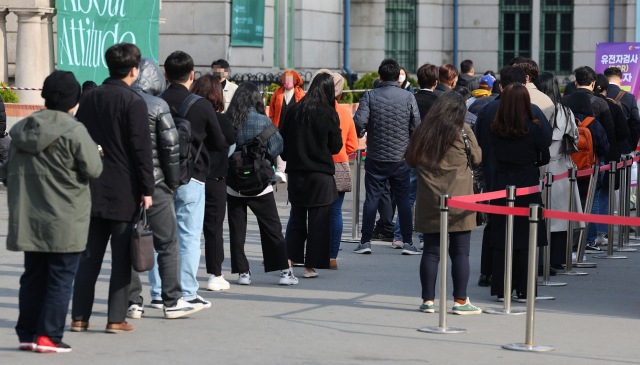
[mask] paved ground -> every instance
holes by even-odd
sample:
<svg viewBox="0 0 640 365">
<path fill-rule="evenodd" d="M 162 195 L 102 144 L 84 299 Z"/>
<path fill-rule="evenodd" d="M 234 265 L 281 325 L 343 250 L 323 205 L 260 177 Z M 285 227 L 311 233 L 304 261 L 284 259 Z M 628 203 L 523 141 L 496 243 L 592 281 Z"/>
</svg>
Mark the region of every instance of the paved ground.
<svg viewBox="0 0 640 365">
<path fill-rule="evenodd" d="M 84 333 L 66 332 L 64 340 L 73 346 L 72 354 L 49 355 L 18 352 L 14 328 L 17 317 L 19 278 L 22 272 L 22 254 L 6 251 L 4 242 L 0 242 L 0 364 L 172 364 L 179 363 L 272 364 L 278 363 L 317 364 L 457 363 L 462 364 L 560 364 L 640 364 L 640 353 L 638 349 L 640 253 L 628 253 L 629 260 L 600 260 L 596 269 L 587 269 L 589 276 L 553 278 L 570 283 L 567 287 L 540 288 L 540 294 L 556 296 L 556 301 L 537 301 L 535 343 L 556 346 L 556 351 L 544 354 L 521 353 L 503 350 L 501 345 L 524 340 L 525 316 L 495 316 L 487 314 L 466 317 L 449 315 L 449 325 L 468 329 L 468 334 L 440 335 L 416 332 L 417 327 L 438 325 L 438 314 L 423 314 L 416 309 L 420 304 L 419 257 L 402 255 L 385 243 L 375 241 L 372 256 L 353 255 L 351 245 L 345 245 L 339 256 L 337 271 L 322 270 L 318 279 L 300 279 L 300 284 L 293 287 L 279 287 L 277 273 L 262 273 L 258 228 L 252 217 L 246 250 L 254 272 L 251 286 L 232 285 L 231 290 L 224 292 L 200 292 L 204 297 L 212 301 L 212 307 L 184 319 L 164 320 L 162 311 L 148 308 L 142 320 L 130 320 L 136 332 L 118 335 L 105 334 L 107 289 L 110 268 L 108 255 L 97 285 L 92 330 Z M 487 288 L 478 287 L 481 228 L 472 234 L 470 297 L 481 308 L 500 307 Z M 6 191 L 0 191 L 0 237 L 6 238 L 7 226 Z M 280 184 L 277 198 L 283 225 L 288 215 L 285 189 Z M 351 210 L 351 193 L 345 201 L 345 237 L 350 234 Z M 203 256 L 198 279 L 204 288 L 207 278 Z M 238 275 L 231 275 L 228 258 L 223 265 L 228 280 L 234 281 Z M 296 274 L 302 277 L 302 268 L 296 268 Z M 450 299 L 446 310 L 450 313 L 452 303 Z"/>
</svg>

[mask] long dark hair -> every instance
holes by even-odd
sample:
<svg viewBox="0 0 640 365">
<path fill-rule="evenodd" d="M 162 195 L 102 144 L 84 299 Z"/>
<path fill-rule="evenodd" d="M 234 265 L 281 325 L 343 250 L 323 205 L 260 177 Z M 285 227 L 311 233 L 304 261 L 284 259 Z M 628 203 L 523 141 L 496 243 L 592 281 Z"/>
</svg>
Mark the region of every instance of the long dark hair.
<svg viewBox="0 0 640 365">
<path fill-rule="evenodd" d="M 193 94 L 203 97 L 211 102 L 216 112 L 222 112 L 224 109 L 224 104 L 223 91 L 220 80 L 217 76 L 209 75 L 203 75 L 191 85 L 190 90 Z"/>
<path fill-rule="evenodd" d="M 402 67 L 399 69 L 402 71 L 404 71 L 405 75 L 405 81 L 402 83 L 400 85 L 401 88 L 405 89 L 407 85 L 408 82 L 409 84 L 409 75 L 406 70 Z"/>
<path fill-rule="evenodd" d="M 594 114 L 590 98 L 588 94 L 581 92 L 572 92 L 567 101 L 567 106 L 571 109 L 574 114 L 581 114 L 587 117 L 594 117 Z"/>
<path fill-rule="evenodd" d="M 596 84 L 594 90 L 594 94 L 603 98 L 606 99 L 607 94 L 609 86 L 608 78 L 603 74 L 597 74 L 596 77 Z"/>
<path fill-rule="evenodd" d="M 259 114 L 265 115 L 265 110 L 263 100 L 258 88 L 256 85 L 250 82 L 243 82 L 238 87 L 233 97 L 227 110 L 226 114 L 233 126 L 240 130 L 249 115 L 251 108 L 255 108 Z"/>
<path fill-rule="evenodd" d="M 504 138 L 513 139 L 519 139 L 525 136 L 529 132 L 523 128 L 527 120 L 540 124 L 539 120 L 534 121 L 529 93 L 525 86 L 520 84 L 510 84 L 503 90 L 495 119 L 491 122 L 491 131 Z"/>
<path fill-rule="evenodd" d="M 564 113 L 567 117 L 570 115 L 568 107 L 563 104 L 558 82 L 556 78 L 553 74 L 547 72 L 543 72 L 534 82 L 534 84 L 538 89 L 549 97 L 555 106 L 554 128 L 557 128 L 557 122 L 558 116 L 560 112 Z"/>
<path fill-rule="evenodd" d="M 461 133 L 466 116 L 467 110 L 463 97 L 458 93 L 454 91 L 447 91 L 441 95 L 419 125 L 416 128 L 412 134 L 410 143 L 405 153 L 405 157 L 409 155 L 414 162 L 424 161 L 428 170 L 433 170 L 437 168 L 445 157 L 448 150 L 452 144 L 456 139 L 461 138 Z M 426 156 L 430 157 L 425 159 Z"/>
<path fill-rule="evenodd" d="M 307 93 L 298 103 L 299 104 L 294 117 L 295 120 L 303 123 L 311 124 L 312 120 L 320 113 L 328 113 L 331 115 L 331 109 L 333 109 L 335 115 L 335 88 L 332 74 L 321 73 L 317 75 L 314 79 Z"/>
</svg>

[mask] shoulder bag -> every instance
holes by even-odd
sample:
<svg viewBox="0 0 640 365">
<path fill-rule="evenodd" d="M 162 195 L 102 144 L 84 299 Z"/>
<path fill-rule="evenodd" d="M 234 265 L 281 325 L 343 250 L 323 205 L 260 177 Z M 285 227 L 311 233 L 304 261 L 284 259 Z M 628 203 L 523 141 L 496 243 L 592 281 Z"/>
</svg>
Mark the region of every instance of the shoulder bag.
<svg viewBox="0 0 640 365">
<path fill-rule="evenodd" d="M 150 271 L 154 266 L 155 261 L 154 256 L 153 233 L 149 226 L 145 207 L 144 205 L 140 208 L 140 212 L 136 223 L 134 223 L 131 241 L 131 260 L 133 269 L 137 272 L 141 272 Z"/>
<path fill-rule="evenodd" d="M 474 194 L 480 194 L 482 191 L 483 178 L 483 174 L 481 166 L 474 170 L 470 158 L 471 153 L 470 148 L 470 144 L 467 135 L 463 128 L 462 133 L 468 165 L 471 171 L 472 177 Z M 476 224 L 479 226 L 483 225 L 486 221 L 487 217 L 486 213 L 480 212 L 476 212 Z"/>
</svg>

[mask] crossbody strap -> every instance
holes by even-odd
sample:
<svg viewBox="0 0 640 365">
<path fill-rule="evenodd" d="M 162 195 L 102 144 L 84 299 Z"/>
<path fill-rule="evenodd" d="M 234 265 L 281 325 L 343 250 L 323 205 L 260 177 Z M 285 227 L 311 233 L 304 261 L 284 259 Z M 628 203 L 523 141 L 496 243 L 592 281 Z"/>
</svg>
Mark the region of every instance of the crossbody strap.
<svg viewBox="0 0 640 365">
<path fill-rule="evenodd" d="M 622 90 L 621 89 L 617 95 L 614 100 L 616 101 L 620 101 L 622 98 L 626 93 L 626 91 Z"/>
<path fill-rule="evenodd" d="M 266 128 L 256 137 L 262 145 L 263 146 L 264 146 L 267 140 L 277 132 L 278 132 L 278 128 L 272 123 Z"/>
<path fill-rule="evenodd" d="M 178 117 L 183 118 L 185 118 L 186 115 L 195 102 L 203 98 L 199 96 L 194 94 L 190 94 L 184 101 L 178 111 Z"/>
<path fill-rule="evenodd" d="M 473 177 L 473 171 L 471 163 L 470 155 L 471 153 L 470 149 L 470 145 L 467 134 L 466 133 L 463 128 L 462 133 L 462 135 L 465 147 L 466 156 L 467 156 L 468 165 L 471 171 Z"/>
</svg>

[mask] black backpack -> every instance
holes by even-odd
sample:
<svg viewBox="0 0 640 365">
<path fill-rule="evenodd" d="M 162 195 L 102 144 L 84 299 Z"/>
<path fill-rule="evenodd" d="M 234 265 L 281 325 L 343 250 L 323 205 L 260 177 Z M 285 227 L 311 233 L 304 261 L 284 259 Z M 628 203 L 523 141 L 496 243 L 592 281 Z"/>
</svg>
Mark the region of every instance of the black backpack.
<svg viewBox="0 0 640 365">
<path fill-rule="evenodd" d="M 175 112 L 174 122 L 179 135 L 179 147 L 180 169 L 180 185 L 185 185 L 189 183 L 191 179 L 195 165 L 198 160 L 202 147 L 204 143 L 201 143 L 194 157 L 191 151 L 191 147 L 193 140 L 191 133 L 191 124 L 185 117 L 192 105 L 202 97 L 192 94 L 185 99 L 178 111 L 176 111 L 174 107 L 171 108 L 174 114 Z"/>
<path fill-rule="evenodd" d="M 257 136 L 251 139 L 242 145 L 236 147 L 235 151 L 229 158 L 229 169 L 226 184 L 232 189 L 245 196 L 255 196 L 259 194 L 269 185 L 274 174 L 273 168 L 265 156 L 266 150 L 266 141 L 279 130 L 274 124 L 271 124 Z"/>
</svg>

